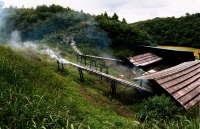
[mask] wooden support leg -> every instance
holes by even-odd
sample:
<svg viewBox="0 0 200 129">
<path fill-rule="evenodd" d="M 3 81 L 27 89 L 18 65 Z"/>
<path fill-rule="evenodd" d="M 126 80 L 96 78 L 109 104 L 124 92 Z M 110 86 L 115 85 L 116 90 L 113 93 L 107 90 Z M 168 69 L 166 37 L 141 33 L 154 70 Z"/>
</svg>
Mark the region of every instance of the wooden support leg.
<svg viewBox="0 0 200 129">
<path fill-rule="evenodd" d="M 97 67 L 96 60 L 94 60 L 95 62 L 94 61 L 95 65 L 95 69 L 97 70 Z"/>
<path fill-rule="evenodd" d="M 58 72 L 60 69 L 60 64 L 58 60 L 57 59 L 57 64 Z"/>
<path fill-rule="evenodd" d="M 116 82 L 112 80 L 111 83 L 110 91 L 111 93 L 112 98 L 116 93 Z"/>
<path fill-rule="evenodd" d="M 81 68 L 78 68 L 79 73 L 80 77 L 80 81 L 83 82 L 84 82 L 84 80 L 83 73 Z"/>
<path fill-rule="evenodd" d="M 86 55 L 85 54 L 84 59 L 85 63 L 84 61 L 85 65 L 86 67 Z"/>
<path fill-rule="evenodd" d="M 82 63 L 83 55 L 79 55 L 81 56 L 81 62 L 79 63 Z"/>
<path fill-rule="evenodd" d="M 102 60 L 102 66 L 105 66 L 105 60 Z"/>
<path fill-rule="evenodd" d="M 76 58 L 77 56 L 77 62 L 79 62 L 79 55 L 77 53 Z"/>
<path fill-rule="evenodd" d="M 106 67 L 106 74 L 108 74 L 108 67 Z"/>
<path fill-rule="evenodd" d="M 61 64 L 62 68 L 62 71 L 64 71 L 64 66 L 65 65 Z"/>
<path fill-rule="evenodd" d="M 90 69 L 92 67 L 93 63 L 93 61 L 91 57 L 90 59 Z"/>
<path fill-rule="evenodd" d="M 139 83 L 140 81 L 140 86 L 142 86 L 142 81 L 140 79 Z"/>
<path fill-rule="evenodd" d="M 100 67 L 100 72 L 102 72 L 102 67 Z M 102 81 L 102 76 L 100 76 L 101 78 Z"/>
</svg>

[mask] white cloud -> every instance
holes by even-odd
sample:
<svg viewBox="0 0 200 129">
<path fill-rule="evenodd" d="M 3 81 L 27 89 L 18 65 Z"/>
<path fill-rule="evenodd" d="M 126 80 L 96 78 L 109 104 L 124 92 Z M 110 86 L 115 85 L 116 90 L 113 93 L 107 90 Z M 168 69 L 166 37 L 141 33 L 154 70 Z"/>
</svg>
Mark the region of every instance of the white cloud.
<svg viewBox="0 0 200 129">
<path fill-rule="evenodd" d="M 8 7 L 9 5 L 13 5 L 18 7 L 22 7 L 23 5 L 26 7 L 35 7 L 38 5 L 43 5 L 43 4 L 47 5 L 56 4 L 60 5 L 64 7 L 69 7 L 73 9 L 78 11 L 82 10 L 87 13 L 94 14 L 99 14 L 103 13 L 107 11 L 109 15 L 113 15 L 115 11 L 122 20 L 123 16 L 129 23 L 138 21 L 142 20 L 151 19 L 157 17 L 173 17 L 171 16 L 179 17 L 185 15 L 185 13 L 189 12 L 190 13 L 196 13 L 200 12 L 200 0 L 55 0 L 16 0 L 4 0 L 5 6 Z"/>
</svg>

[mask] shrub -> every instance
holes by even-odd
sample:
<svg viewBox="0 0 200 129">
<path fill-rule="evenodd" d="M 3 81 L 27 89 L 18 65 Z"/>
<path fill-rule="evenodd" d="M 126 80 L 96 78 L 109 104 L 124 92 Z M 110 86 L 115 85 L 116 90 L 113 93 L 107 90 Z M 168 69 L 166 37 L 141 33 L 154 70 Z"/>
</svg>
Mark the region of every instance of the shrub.
<svg viewBox="0 0 200 129">
<path fill-rule="evenodd" d="M 176 103 L 171 100 L 171 98 L 167 97 L 167 96 L 163 94 L 160 96 L 155 96 L 151 97 L 147 100 L 144 100 L 142 104 L 144 106 L 142 106 L 143 108 L 140 113 L 140 118 L 141 120 L 148 119 L 148 120 L 157 119 L 161 120 L 162 119 L 167 119 L 172 118 L 177 114 L 179 114 L 182 109 L 183 108 L 179 108 L 176 104 Z"/>
</svg>

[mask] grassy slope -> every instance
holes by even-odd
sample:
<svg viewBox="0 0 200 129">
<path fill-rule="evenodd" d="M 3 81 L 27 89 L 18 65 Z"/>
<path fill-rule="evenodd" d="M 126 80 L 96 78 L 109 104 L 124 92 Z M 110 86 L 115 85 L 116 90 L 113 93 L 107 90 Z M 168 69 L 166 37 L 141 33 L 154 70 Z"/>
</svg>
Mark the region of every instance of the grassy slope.
<svg viewBox="0 0 200 129">
<path fill-rule="evenodd" d="M 69 66 L 65 66 L 65 71 L 61 73 L 56 70 L 56 64 L 54 61 L 44 60 L 44 57 L 37 56 L 30 51 L 24 52 L 17 52 L 5 47 L 0 46 L 0 92 L 1 90 L 0 99 L 0 127 L 14 128 L 14 127 L 18 128 L 22 127 L 26 128 L 59 128 L 63 127 L 68 128 L 77 127 L 86 128 L 99 128 L 103 129 L 110 128 L 118 128 L 122 129 L 133 128 L 156 128 L 163 126 L 167 128 L 197 128 L 199 119 L 197 116 L 198 107 L 188 112 L 189 115 L 180 115 L 180 119 L 172 119 L 171 121 L 147 120 L 139 124 L 134 116 L 145 106 L 138 97 L 137 94 L 130 94 L 130 90 L 123 89 L 117 90 L 118 93 L 115 99 L 110 99 L 108 84 L 97 77 L 91 74 L 84 72 L 85 82 L 81 83 L 79 80 L 78 72 L 76 68 Z"/>
<path fill-rule="evenodd" d="M 72 127 L 72 123 L 77 129 L 79 125 L 84 128 L 88 126 L 92 128 L 132 128 L 138 123 L 132 118 L 128 119 L 117 114 L 117 106 L 111 103 L 107 97 L 103 97 L 102 92 L 97 87 L 103 87 L 107 86 L 103 82 L 97 81 L 100 78 L 95 78 L 91 75 L 84 73 L 86 80 L 84 83 L 80 83 L 76 69 L 71 67 L 65 72 L 65 76 L 55 72 L 57 70 L 52 69 L 51 63 L 46 64 L 46 63 L 36 56 L 30 54 L 25 57 L 20 54 L 20 52 L 15 52 L 11 49 L 0 46 L 0 88 L 1 92 L 0 97 L 0 127 L 17 128 L 23 127 L 32 128 L 40 128 L 44 127 L 49 128 Z M 127 114 L 132 114 L 124 109 Z M 100 89 L 108 90 L 108 88 L 102 88 Z"/>
</svg>

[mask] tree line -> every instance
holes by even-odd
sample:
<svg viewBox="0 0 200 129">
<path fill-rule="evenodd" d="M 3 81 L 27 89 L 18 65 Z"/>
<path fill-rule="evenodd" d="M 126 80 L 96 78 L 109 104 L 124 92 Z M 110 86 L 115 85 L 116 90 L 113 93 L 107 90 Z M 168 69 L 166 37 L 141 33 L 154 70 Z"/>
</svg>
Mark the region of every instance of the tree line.
<svg viewBox="0 0 200 129">
<path fill-rule="evenodd" d="M 22 40 L 44 40 L 51 43 L 63 43 L 63 40 L 69 37 L 73 37 L 76 42 L 83 44 L 88 44 L 94 46 L 106 47 L 112 50 L 115 56 L 122 57 L 126 57 L 132 55 L 139 45 L 165 45 L 184 46 L 195 47 L 200 48 L 200 27 L 200 15 L 199 13 L 191 15 L 189 14 L 183 17 L 177 18 L 173 17 L 163 18 L 156 18 L 151 20 L 143 21 L 131 24 L 127 24 L 125 17 L 120 21 L 118 16 L 115 12 L 111 17 L 105 12 L 99 15 L 93 15 L 87 14 L 82 11 L 75 11 L 69 7 L 65 8 L 61 6 L 55 4 L 48 6 L 44 5 L 33 8 L 21 8 L 11 7 L 3 9 L 5 15 L 1 15 L 2 19 L 4 19 L 5 24 L 1 24 L 0 31 L 0 42 L 8 42 L 10 35 L 14 30 L 18 30 L 21 34 Z"/>
</svg>

